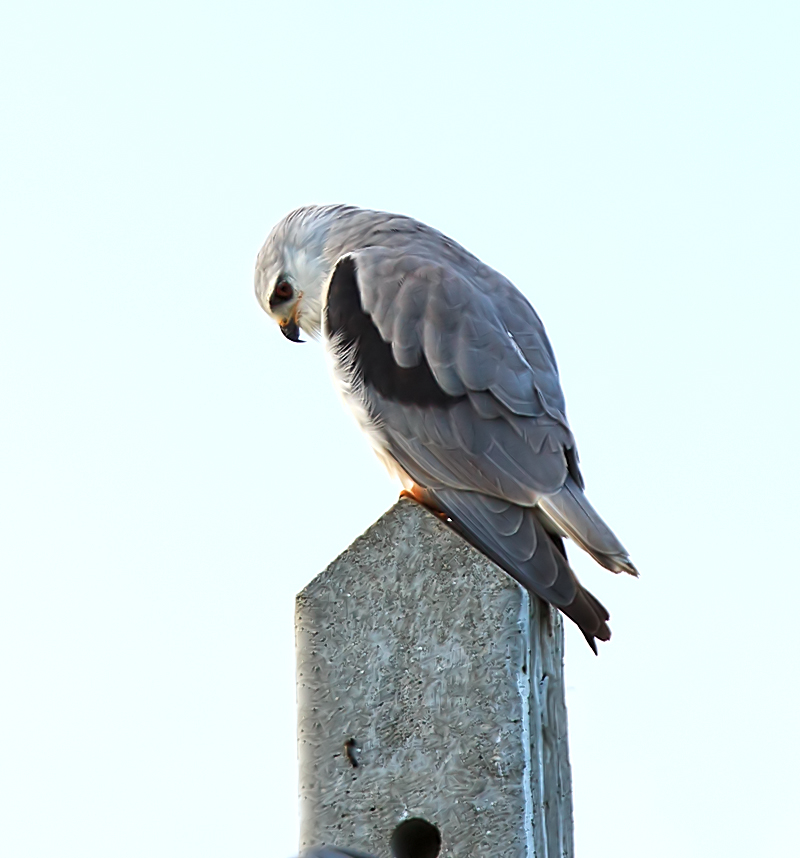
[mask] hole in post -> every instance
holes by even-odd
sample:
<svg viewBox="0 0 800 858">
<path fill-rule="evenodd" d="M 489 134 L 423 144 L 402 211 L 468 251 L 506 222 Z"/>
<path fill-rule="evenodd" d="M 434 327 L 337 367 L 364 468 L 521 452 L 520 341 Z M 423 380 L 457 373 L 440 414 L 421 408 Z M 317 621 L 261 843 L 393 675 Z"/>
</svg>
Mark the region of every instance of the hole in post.
<svg viewBox="0 0 800 858">
<path fill-rule="evenodd" d="M 437 858 L 441 848 L 441 838 L 438 828 L 430 822 L 420 818 L 411 818 L 401 823 L 395 828 L 390 841 L 390 848 L 393 858 Z"/>
</svg>

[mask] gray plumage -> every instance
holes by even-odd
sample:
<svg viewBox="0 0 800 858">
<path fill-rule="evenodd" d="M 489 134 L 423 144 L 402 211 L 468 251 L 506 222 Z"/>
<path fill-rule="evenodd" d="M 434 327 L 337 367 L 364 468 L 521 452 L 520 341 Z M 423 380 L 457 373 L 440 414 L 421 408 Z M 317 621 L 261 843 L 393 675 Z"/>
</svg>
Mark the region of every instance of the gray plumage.
<svg viewBox="0 0 800 858">
<path fill-rule="evenodd" d="M 561 537 L 569 537 L 609 571 L 637 574 L 625 549 L 586 499 L 574 438 L 568 423 L 555 358 L 543 326 L 531 305 L 510 281 L 438 231 L 407 217 L 343 206 L 311 207 L 292 212 L 274 228 L 257 258 L 256 293 L 261 304 L 290 339 L 298 340 L 299 329 L 322 339 L 339 389 L 384 463 L 418 499 L 449 517 L 457 530 L 531 591 L 555 605 L 578 624 L 591 646 L 610 637 L 605 608 L 579 583 L 566 558 Z"/>
</svg>

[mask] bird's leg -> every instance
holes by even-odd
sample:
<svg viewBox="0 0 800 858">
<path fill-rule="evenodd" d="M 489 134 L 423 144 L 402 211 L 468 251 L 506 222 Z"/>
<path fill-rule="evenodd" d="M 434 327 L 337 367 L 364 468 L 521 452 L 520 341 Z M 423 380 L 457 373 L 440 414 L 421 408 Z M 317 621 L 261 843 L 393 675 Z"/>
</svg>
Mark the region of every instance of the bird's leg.
<svg viewBox="0 0 800 858">
<path fill-rule="evenodd" d="M 427 490 L 420 487 L 414 484 L 410 490 L 403 489 L 400 494 L 400 498 L 407 498 L 415 501 L 423 506 L 443 521 L 447 521 L 449 517 L 434 505 L 434 502 Z"/>
</svg>

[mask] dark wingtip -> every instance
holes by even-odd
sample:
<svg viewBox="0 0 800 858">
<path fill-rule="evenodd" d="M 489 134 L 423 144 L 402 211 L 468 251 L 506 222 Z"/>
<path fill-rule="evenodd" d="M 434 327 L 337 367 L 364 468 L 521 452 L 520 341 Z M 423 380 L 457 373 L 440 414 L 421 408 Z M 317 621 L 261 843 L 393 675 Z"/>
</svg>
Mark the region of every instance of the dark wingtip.
<svg viewBox="0 0 800 858">
<path fill-rule="evenodd" d="M 596 656 L 599 654 L 595 640 L 594 635 L 582 629 L 581 630 L 587 642 L 592 650 Z"/>
<path fill-rule="evenodd" d="M 609 612 L 593 594 L 578 584 L 580 588 L 572 605 L 561 609 L 577 624 L 592 650 L 597 655 L 597 640 L 604 642 L 611 640 L 611 630 L 607 622 L 610 618 Z"/>
<path fill-rule="evenodd" d="M 611 631 L 607 623 L 603 622 L 600 627 L 595 629 L 591 632 L 581 627 L 581 631 L 595 655 L 598 655 L 597 641 L 608 642 L 611 637 Z"/>
</svg>

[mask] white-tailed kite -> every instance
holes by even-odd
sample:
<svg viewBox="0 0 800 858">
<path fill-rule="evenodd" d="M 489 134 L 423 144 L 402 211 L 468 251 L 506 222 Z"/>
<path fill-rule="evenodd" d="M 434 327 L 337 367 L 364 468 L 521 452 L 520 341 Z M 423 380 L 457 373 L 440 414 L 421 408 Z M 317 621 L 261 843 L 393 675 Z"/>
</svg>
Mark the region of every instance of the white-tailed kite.
<svg viewBox="0 0 800 858">
<path fill-rule="evenodd" d="M 459 532 L 530 591 L 560 609 L 578 625 L 595 653 L 595 639 L 609 640 L 608 611 L 579 582 L 567 562 L 562 537 L 569 537 L 609 571 L 637 574 L 627 552 L 586 498 L 574 439 L 567 421 L 555 358 L 543 326 L 532 306 L 510 281 L 443 234 L 409 217 L 340 205 L 301 207 L 275 225 L 258 256 L 255 279 L 256 298 L 290 341 L 299 342 L 301 331 L 323 342 L 337 384 L 378 456 L 416 499 L 448 517 Z"/>
</svg>

